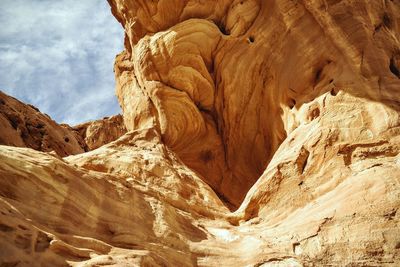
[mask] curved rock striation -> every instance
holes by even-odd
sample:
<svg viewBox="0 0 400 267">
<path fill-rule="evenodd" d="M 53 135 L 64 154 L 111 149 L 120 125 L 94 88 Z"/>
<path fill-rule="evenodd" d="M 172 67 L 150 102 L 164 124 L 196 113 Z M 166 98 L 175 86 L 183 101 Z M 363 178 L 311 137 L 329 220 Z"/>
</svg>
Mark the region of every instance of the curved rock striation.
<svg viewBox="0 0 400 267">
<path fill-rule="evenodd" d="M 109 143 L 117 139 L 126 133 L 126 129 L 121 114 L 113 116 L 104 118 L 99 120 L 91 121 L 77 125 L 72 127 L 74 131 L 78 132 L 79 136 L 83 137 L 85 151 L 90 151 Z"/>
<path fill-rule="evenodd" d="M 152 130 L 130 133 L 118 140 L 94 151 L 61 159 L 31 149 L 0 146 L 0 195 L 2 199 L 0 207 L 0 243 L 2 248 L 0 255 L 2 264 L 27 266 L 70 265 L 77 266 L 116 265 L 135 266 L 139 264 L 153 266 L 170 265 L 185 266 L 196 265 L 195 254 L 191 250 L 191 245 L 208 238 L 207 233 L 201 223 L 202 218 L 223 218 L 228 211 L 210 188 L 188 168 L 182 164 L 166 146 L 161 143 L 159 134 Z"/>
<path fill-rule="evenodd" d="M 45 265 L 52 261 L 60 265 L 85 266 L 111 265 L 128 266 L 345 266 L 396 266 L 400 264 L 400 62 L 400 1 L 359 1 L 341 0 L 279 1 L 235 0 L 213 1 L 143 1 L 109 0 L 113 14 L 125 29 L 125 50 L 117 56 L 115 65 L 116 93 L 123 110 L 123 120 L 128 132 L 117 139 L 92 151 L 60 159 L 31 149 L 0 146 L 0 241 L 2 262 L 11 265 Z"/>
<path fill-rule="evenodd" d="M 117 93 L 124 112 L 124 119 L 129 130 L 151 126 L 158 127 L 167 145 L 171 147 L 188 166 L 200 173 L 209 184 L 230 203 L 238 206 L 248 190 L 263 172 L 280 145 L 294 129 L 320 116 L 324 112 L 315 100 L 328 92 L 335 94 L 341 91 L 358 98 L 381 102 L 385 108 L 396 107 L 395 97 L 398 92 L 398 20 L 399 7 L 397 3 L 375 4 L 361 1 L 354 3 L 347 1 L 308 1 L 304 2 L 282 1 L 222 1 L 206 3 L 187 1 L 173 7 L 171 1 L 146 3 L 131 1 L 110 1 L 113 12 L 125 28 L 126 36 L 125 51 L 117 57 L 116 65 Z M 304 115 L 304 106 L 310 106 L 309 114 Z M 175 10 L 165 17 L 165 10 Z M 327 106 L 323 109 L 336 108 Z"/>
</svg>

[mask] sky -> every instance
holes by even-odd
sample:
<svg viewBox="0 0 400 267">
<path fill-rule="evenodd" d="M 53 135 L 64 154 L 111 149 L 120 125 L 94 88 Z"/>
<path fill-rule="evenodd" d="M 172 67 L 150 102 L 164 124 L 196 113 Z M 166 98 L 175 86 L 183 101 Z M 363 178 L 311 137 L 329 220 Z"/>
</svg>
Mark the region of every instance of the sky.
<svg viewBox="0 0 400 267">
<path fill-rule="evenodd" d="M 66 123 L 73 125 L 90 120 L 97 119 L 122 112 L 115 96 L 115 82 L 113 68 L 115 56 L 123 50 L 123 31 L 122 27 L 111 14 L 110 8 L 106 0 L 0 0 L 0 90 L 26 103 L 32 104 L 51 117 L 59 123 Z"/>
</svg>

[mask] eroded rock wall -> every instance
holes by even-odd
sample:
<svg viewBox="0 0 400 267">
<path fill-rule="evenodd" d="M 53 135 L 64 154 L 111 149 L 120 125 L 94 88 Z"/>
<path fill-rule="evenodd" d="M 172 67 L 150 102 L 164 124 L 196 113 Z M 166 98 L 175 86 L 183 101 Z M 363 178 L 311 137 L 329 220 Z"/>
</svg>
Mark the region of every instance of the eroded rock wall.
<svg viewBox="0 0 400 267">
<path fill-rule="evenodd" d="M 0 246 L 0 260 L 9 265 L 45 265 L 51 262 L 75 266 L 117 265 L 134 266 L 400 266 L 400 130 L 399 27 L 400 1 L 317 1 L 190 1 L 159 1 L 109 0 L 112 12 L 125 28 L 125 50 L 117 57 L 115 67 L 117 96 L 123 109 L 123 118 L 128 132 L 117 140 L 89 152 L 60 159 L 31 149 L 0 146 Z"/>
<path fill-rule="evenodd" d="M 118 56 L 116 63 L 117 95 L 124 111 L 125 123 L 130 130 L 151 127 L 157 127 L 167 145 L 173 149 L 188 166 L 200 173 L 209 184 L 229 202 L 238 205 L 248 190 L 264 171 L 279 146 L 294 129 L 317 118 L 327 110 L 334 110 L 336 101 L 332 101 L 332 106 L 322 107 L 315 100 L 330 91 L 335 96 L 340 90 L 347 95 L 382 103 L 384 109 L 397 109 L 398 104 L 396 99 L 399 89 L 398 65 L 399 43 L 399 7 L 397 2 L 338 1 L 177 1 L 140 2 L 136 1 L 110 1 L 114 14 L 125 28 L 125 51 Z"/>
<path fill-rule="evenodd" d="M 199 225 L 198 218 L 211 217 L 221 217 L 227 210 L 211 189 L 189 169 L 180 163 L 169 149 L 159 141 L 160 137 L 155 131 L 132 132 L 117 141 L 90 152 L 61 159 L 30 149 L 5 146 L 0 146 L 0 197 L 0 262 L 4 265 L 39 266 L 83 266 L 113 265 L 120 266 L 159 266 L 164 265 L 191 266 L 196 264 L 195 255 L 190 248 L 192 244 L 207 238 L 207 234 Z"/>
<path fill-rule="evenodd" d="M 357 262 L 368 257 L 374 265 L 386 258 L 398 258 L 395 241 L 370 234 L 368 229 L 372 224 L 382 236 L 397 236 L 398 219 L 383 222 L 386 214 L 396 214 L 398 207 L 398 182 L 399 77 L 399 2 L 343 1 L 216 1 L 206 2 L 184 1 L 174 8 L 171 2 L 110 1 L 114 13 L 125 29 L 125 51 L 117 57 L 116 65 L 117 93 L 124 111 L 125 124 L 132 129 L 151 127 L 157 128 L 166 144 L 179 155 L 183 162 L 202 175 L 203 179 L 227 202 L 237 206 L 247 192 L 246 199 L 232 218 L 234 224 L 258 218 L 267 221 L 271 227 L 293 219 L 292 232 L 293 253 L 319 260 L 320 264 L 345 262 L 349 257 L 342 242 L 356 254 Z M 359 222 L 360 230 L 352 235 L 351 241 L 346 241 L 353 220 Z M 304 221 L 301 225 L 315 229 L 302 237 L 295 225 L 300 225 L 299 221 Z M 324 223 L 330 222 L 329 230 L 321 230 L 318 221 Z M 330 234 L 344 236 L 343 240 L 331 239 Z M 377 258 L 368 254 L 370 250 L 379 250 Z M 378 249 L 385 241 L 393 245 Z M 368 200 L 361 203 L 359 196 L 368 196 Z M 305 215 L 317 214 L 318 219 Z M 206 157 L 209 163 L 201 162 Z"/>
<path fill-rule="evenodd" d="M 0 135 L 0 144 L 5 145 L 21 147 L 28 147 L 39 151 L 48 152 L 54 151 L 60 157 L 77 154 L 92 150 L 111 142 L 117 139 L 127 132 L 121 115 L 117 115 L 101 119 L 80 124 L 72 127 L 66 124 L 58 124 L 47 115 L 42 113 L 35 107 L 31 105 L 23 103 L 12 97 L 7 95 L 0 91 L 0 124 L 1 128 Z"/>
<path fill-rule="evenodd" d="M 126 129 L 121 115 L 114 115 L 116 116 L 106 117 L 102 119 L 88 122 L 77 125 L 72 127 L 74 131 L 77 131 L 79 135 L 83 138 L 85 147 L 85 151 L 90 151 L 100 147 L 113 141 L 117 139 L 126 133 Z"/>
<path fill-rule="evenodd" d="M 47 152 L 53 151 L 60 157 L 84 152 L 84 140 L 72 130 L 70 126 L 64 124 L 60 125 L 53 121 L 49 116 L 42 113 L 34 106 L 25 104 L 7 95 L 0 91 L 0 144 L 5 145 L 21 147 L 28 147 L 37 150 Z"/>
</svg>

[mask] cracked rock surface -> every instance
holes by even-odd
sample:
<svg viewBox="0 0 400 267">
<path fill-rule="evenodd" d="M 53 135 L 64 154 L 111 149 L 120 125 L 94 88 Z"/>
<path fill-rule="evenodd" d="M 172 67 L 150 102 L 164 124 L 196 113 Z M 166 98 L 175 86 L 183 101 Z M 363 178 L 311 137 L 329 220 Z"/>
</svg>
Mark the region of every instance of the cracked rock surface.
<svg viewBox="0 0 400 267">
<path fill-rule="evenodd" d="M 107 131 L 93 130 L 91 151 L 65 154 L 63 158 L 27 148 L 0 146 L 0 262 L 6 266 L 101 266 L 400 266 L 400 1 L 305 0 L 301 1 L 279 0 L 166 1 L 108 0 L 112 12 L 125 30 L 125 50 L 117 56 L 115 64 L 116 93 L 124 115 L 102 123 L 113 137 L 107 138 Z M 88 133 L 86 125 L 74 130 Z M 22 144 L 4 143 L 10 145 L 34 147 Z"/>
</svg>

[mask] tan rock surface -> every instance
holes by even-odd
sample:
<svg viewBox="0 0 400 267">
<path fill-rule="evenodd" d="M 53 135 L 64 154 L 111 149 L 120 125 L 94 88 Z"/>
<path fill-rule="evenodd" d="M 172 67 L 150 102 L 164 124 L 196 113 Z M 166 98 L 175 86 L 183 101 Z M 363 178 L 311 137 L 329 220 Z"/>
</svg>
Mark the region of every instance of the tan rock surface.
<svg viewBox="0 0 400 267">
<path fill-rule="evenodd" d="M 320 1 L 258 0 L 192 1 L 139 1 L 109 0 L 113 13 L 126 30 L 125 50 L 117 57 L 115 67 L 117 96 L 123 109 L 123 117 L 128 132 L 117 140 L 92 151 L 60 159 L 26 148 L 0 146 L 0 247 L 0 258 L 4 264 L 46 265 L 100 266 L 400 266 L 400 62 L 400 1 Z"/>
<path fill-rule="evenodd" d="M 58 124 L 50 118 L 47 114 L 43 114 L 34 106 L 25 104 L 12 97 L 7 95 L 0 91 L 0 124 L 1 128 L 0 135 L 0 144 L 5 145 L 21 147 L 26 147 L 45 152 L 49 152 L 53 151 L 59 156 L 65 156 L 77 154 L 92 150 L 115 140 L 127 132 L 121 115 L 117 115 L 101 119 L 80 124 L 72 127 L 66 124 Z"/>
<path fill-rule="evenodd" d="M 34 106 L 25 104 L 12 97 L 7 95 L 0 91 L 0 144 L 21 147 L 27 147 L 46 152 L 54 151 L 58 156 L 65 156 L 84 152 L 82 138 L 75 133 L 69 126 L 65 124 L 59 125 L 48 116 L 42 113 Z"/>
<path fill-rule="evenodd" d="M 58 265 L 92 266 L 110 264 L 134 266 L 139 263 L 152 266 L 164 265 L 187 266 L 195 264 L 195 255 L 190 249 L 191 244 L 207 238 L 207 233 L 201 225 L 201 218 L 223 217 L 227 210 L 209 187 L 189 169 L 181 163 L 165 145 L 159 143 L 160 137 L 154 130 L 130 133 L 119 140 L 94 151 L 60 160 L 44 153 L 25 148 L 0 146 L 0 194 L 2 198 L 0 224 L 0 258 L 3 263 L 27 266 L 34 264 L 48 266 L 54 262 Z M 116 172 L 112 169 L 117 165 L 122 166 Z M 142 173 L 135 171 L 140 166 Z"/>
<path fill-rule="evenodd" d="M 85 150 L 88 151 L 93 150 L 99 147 L 109 143 L 117 139 L 121 136 L 126 133 L 126 129 L 121 115 L 114 115 L 116 116 L 106 117 L 102 119 L 88 122 L 73 126 L 73 130 L 77 131 L 84 140 L 85 146 Z"/>
<path fill-rule="evenodd" d="M 349 94 L 390 105 L 399 105 L 392 100 L 399 87 L 398 67 L 399 41 L 399 6 L 397 2 L 373 3 L 366 1 L 247 1 L 166 1 L 152 2 L 130 1 L 110 1 L 115 15 L 124 26 L 126 34 L 125 51 L 118 56 L 116 63 L 117 93 L 124 112 L 125 123 L 130 130 L 153 125 L 158 126 L 167 145 L 173 149 L 188 166 L 200 173 L 217 192 L 235 205 L 239 204 L 248 190 L 264 171 L 275 152 L 291 131 L 322 113 L 321 107 L 313 107 L 305 118 L 300 117 L 299 109 L 329 91 L 344 91 Z"/>
</svg>

